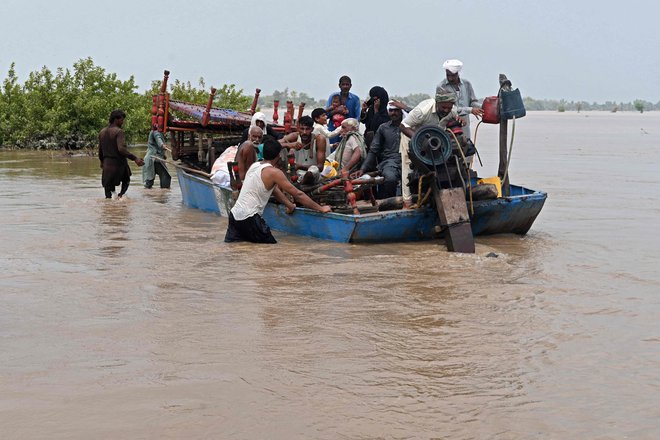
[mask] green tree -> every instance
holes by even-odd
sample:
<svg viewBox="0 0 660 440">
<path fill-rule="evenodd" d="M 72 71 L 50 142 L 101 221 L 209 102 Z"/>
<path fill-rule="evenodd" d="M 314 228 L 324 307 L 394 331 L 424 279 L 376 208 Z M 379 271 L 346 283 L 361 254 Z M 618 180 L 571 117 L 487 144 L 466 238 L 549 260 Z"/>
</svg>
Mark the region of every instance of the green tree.
<svg viewBox="0 0 660 440">
<path fill-rule="evenodd" d="M 635 109 L 641 113 L 643 113 L 645 108 L 645 104 L 644 101 L 640 100 L 635 100 L 633 104 Z"/>
<path fill-rule="evenodd" d="M 3 82 L 2 93 L 0 96 L 0 142 L 3 144 L 16 144 L 21 137 L 24 126 L 26 122 L 26 116 L 23 111 L 25 98 L 22 88 L 19 84 L 15 69 L 15 63 L 12 62 L 7 75 Z"/>
</svg>

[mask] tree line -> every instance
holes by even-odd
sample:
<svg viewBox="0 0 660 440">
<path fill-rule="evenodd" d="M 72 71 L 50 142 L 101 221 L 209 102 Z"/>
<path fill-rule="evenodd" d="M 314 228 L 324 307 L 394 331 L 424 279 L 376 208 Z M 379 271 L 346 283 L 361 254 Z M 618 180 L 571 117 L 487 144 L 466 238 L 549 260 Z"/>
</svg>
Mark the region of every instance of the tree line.
<svg viewBox="0 0 660 440">
<path fill-rule="evenodd" d="M 623 111 L 637 111 L 641 112 L 655 110 L 660 110 L 660 100 L 655 104 L 649 101 L 639 99 L 629 102 L 622 102 L 608 101 L 601 103 L 582 101 L 553 100 L 545 99 L 536 99 L 529 97 L 523 97 L 526 110 L 533 111 L 537 110 L 556 111 L 560 112 L 571 111 L 608 111 L 612 112 Z"/>
<path fill-rule="evenodd" d="M 13 62 L 0 88 L 0 146 L 11 148 L 54 149 L 72 149 L 93 148 L 97 146 L 97 136 L 101 128 L 107 125 L 111 110 L 122 108 L 128 116 L 123 127 L 129 143 L 145 142 L 150 129 L 152 96 L 160 91 L 161 80 L 153 81 L 149 90 L 139 93 L 133 76 L 126 80 L 121 80 L 116 75 L 95 64 L 91 58 L 84 58 L 74 63 L 72 68 L 57 68 L 54 72 L 44 66 L 40 70 L 31 72 L 23 83 L 19 82 Z M 210 89 L 201 77 L 197 86 L 176 79 L 168 84 L 171 99 L 203 104 L 207 103 Z M 214 106 L 244 110 L 248 110 L 253 99 L 233 84 L 225 85 L 217 89 Z"/>
<path fill-rule="evenodd" d="M 71 149 L 94 148 L 97 144 L 97 136 L 100 129 L 108 123 L 108 116 L 113 109 L 122 108 L 128 115 L 124 128 L 129 143 L 145 142 L 150 128 L 152 96 L 160 91 L 161 80 L 152 81 L 150 89 L 140 93 L 133 76 L 125 80 L 97 65 L 88 57 L 75 62 L 71 68 L 57 68 L 54 72 L 45 66 L 29 74 L 24 82 L 20 84 L 13 62 L 0 88 L 0 146 L 13 148 L 56 149 L 62 148 Z M 596 102 L 536 99 L 524 97 L 526 110 L 575 111 L 599 110 L 608 111 L 647 111 L 660 109 L 660 101 L 656 103 L 640 100 L 625 103 L 609 101 L 601 104 Z M 206 105 L 210 89 L 201 77 L 196 85 L 176 79 L 168 83 L 171 99 Z M 249 109 L 253 96 L 247 95 L 233 84 L 226 84 L 217 89 L 213 106 L 245 111 Z M 282 109 L 290 99 L 296 104 L 304 101 L 308 108 L 321 107 L 327 102 L 323 99 L 317 100 L 305 93 L 286 88 L 282 91 L 275 90 L 272 95 L 261 95 L 257 104 L 271 108 L 275 99 L 279 100 Z M 413 107 L 431 95 L 418 93 L 405 96 L 391 96 Z M 187 116 L 174 114 L 183 118 Z"/>
</svg>

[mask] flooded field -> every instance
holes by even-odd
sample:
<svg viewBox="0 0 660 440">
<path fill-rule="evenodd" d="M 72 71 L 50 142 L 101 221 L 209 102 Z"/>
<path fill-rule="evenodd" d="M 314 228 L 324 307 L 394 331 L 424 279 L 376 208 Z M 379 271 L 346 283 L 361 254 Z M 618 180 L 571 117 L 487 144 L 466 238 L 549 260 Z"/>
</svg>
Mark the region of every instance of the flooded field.
<svg viewBox="0 0 660 440">
<path fill-rule="evenodd" d="M 450 254 L 441 242 L 371 245 L 346 245 L 275 233 L 279 245 L 224 244 L 226 219 L 183 207 L 176 179 L 171 190 L 143 189 L 137 167 L 125 200 L 104 200 L 98 159 L 45 152 L 0 152 L 0 437 L 4 439 L 172 438 L 293 439 L 533 439 L 660 439 L 660 241 L 655 230 L 660 216 L 660 113 L 531 113 L 517 123 L 510 181 L 549 192 L 547 203 L 528 236 L 478 237 L 475 255 Z M 496 126 L 480 126 L 477 141 L 485 167 L 477 169 L 484 178 L 497 173 Z"/>
</svg>

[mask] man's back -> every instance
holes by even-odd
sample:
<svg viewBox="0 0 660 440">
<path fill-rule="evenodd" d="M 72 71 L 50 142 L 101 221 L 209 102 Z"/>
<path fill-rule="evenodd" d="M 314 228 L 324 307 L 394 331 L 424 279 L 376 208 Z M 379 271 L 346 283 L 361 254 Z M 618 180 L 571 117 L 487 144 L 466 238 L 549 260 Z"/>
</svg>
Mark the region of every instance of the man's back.
<svg viewBox="0 0 660 440">
<path fill-rule="evenodd" d="M 231 211 L 235 219 L 240 221 L 257 214 L 261 215 L 273 191 L 274 185 L 269 190 L 266 186 L 262 178 L 262 172 L 264 168 L 273 166 L 268 162 L 255 162 L 248 170 L 237 201 Z"/>
<path fill-rule="evenodd" d="M 112 125 L 102 129 L 99 135 L 99 145 L 104 158 L 119 158 L 121 155 L 119 151 L 119 147 L 124 145 L 125 139 L 123 130 L 120 128 Z"/>
</svg>

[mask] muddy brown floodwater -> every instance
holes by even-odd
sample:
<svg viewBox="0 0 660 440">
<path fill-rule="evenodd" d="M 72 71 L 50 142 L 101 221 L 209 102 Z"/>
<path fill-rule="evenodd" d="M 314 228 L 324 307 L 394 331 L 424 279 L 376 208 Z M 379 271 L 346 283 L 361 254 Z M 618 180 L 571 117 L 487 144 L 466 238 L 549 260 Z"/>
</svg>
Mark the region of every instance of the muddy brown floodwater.
<svg viewBox="0 0 660 440">
<path fill-rule="evenodd" d="M 547 191 L 550 197 L 528 236 L 478 237 L 475 255 L 450 254 L 441 243 L 346 245 L 276 233 L 279 245 L 224 244 L 225 219 L 183 207 L 176 179 L 172 190 L 142 189 L 137 171 L 125 200 L 104 200 L 97 159 L 38 152 L 0 152 L 0 438 L 7 439 L 171 438 L 294 439 L 561 439 L 660 439 L 660 243 L 657 228 L 660 217 L 660 113 L 531 113 L 517 123 L 511 170 L 512 182 Z M 497 166 L 496 126 L 480 127 L 478 137 L 486 177 L 494 174 Z"/>
</svg>

